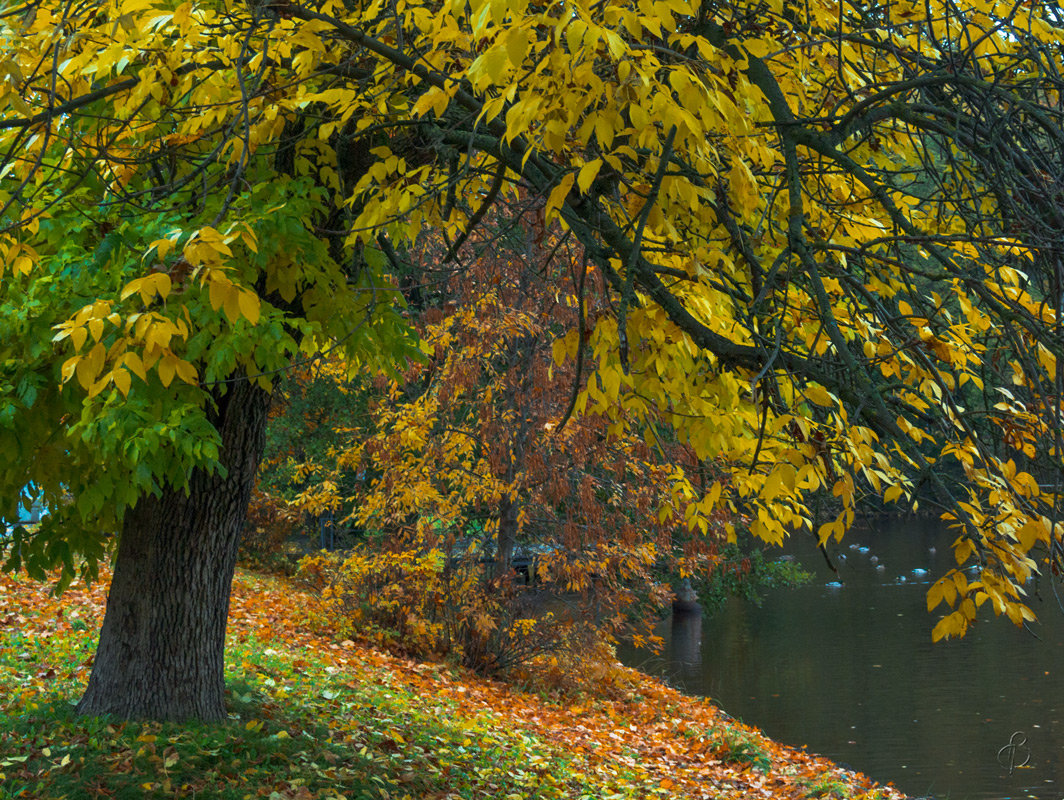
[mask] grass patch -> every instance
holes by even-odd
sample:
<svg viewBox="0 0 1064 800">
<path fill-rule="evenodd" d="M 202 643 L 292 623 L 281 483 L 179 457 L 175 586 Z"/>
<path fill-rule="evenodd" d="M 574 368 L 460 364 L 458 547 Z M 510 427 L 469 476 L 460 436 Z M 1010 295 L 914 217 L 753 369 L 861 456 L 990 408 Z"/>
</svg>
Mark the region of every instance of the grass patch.
<svg viewBox="0 0 1064 800">
<path fill-rule="evenodd" d="M 372 670 L 359 681 L 313 653 L 282 651 L 273 643 L 253 637 L 231 643 L 227 678 L 229 722 L 222 724 L 128 722 L 75 716 L 72 701 L 82 689 L 84 643 L 54 636 L 34 638 L 6 630 L 0 640 L 0 693 L 13 699 L 0 710 L 0 799 L 156 798 L 285 799 L 497 797 L 550 798 L 596 794 L 601 787 L 573 773 L 571 759 L 523 731 L 510 729 L 490 715 L 471 714 L 442 699 L 415 694 L 395 682 L 385 670 Z M 71 636 L 88 640 L 86 632 L 71 630 Z"/>
<path fill-rule="evenodd" d="M 249 720 L 248 724 L 209 725 L 187 724 L 120 723 L 103 718 L 74 717 L 72 706 L 62 699 L 30 703 L 23 714 L 7 721 L 10 726 L 0 737 L 0 770 L 6 772 L 0 798 L 69 798 L 92 797 L 131 798 L 210 797 L 228 800 L 261 796 L 266 787 L 288 797 L 293 789 L 309 797 L 371 796 L 365 784 L 364 758 L 326 741 L 288 734 L 283 721 Z"/>
</svg>

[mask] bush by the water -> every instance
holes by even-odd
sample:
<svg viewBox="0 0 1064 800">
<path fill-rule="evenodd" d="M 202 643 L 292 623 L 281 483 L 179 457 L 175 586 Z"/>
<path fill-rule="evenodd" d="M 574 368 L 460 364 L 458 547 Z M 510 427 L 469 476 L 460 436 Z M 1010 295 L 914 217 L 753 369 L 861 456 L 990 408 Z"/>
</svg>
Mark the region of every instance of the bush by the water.
<svg viewBox="0 0 1064 800">
<path fill-rule="evenodd" d="M 439 547 L 367 543 L 345 553 L 320 553 L 303 560 L 299 573 L 319 592 L 320 604 L 309 613 L 312 624 L 337 636 L 369 641 L 420 657 L 449 658 L 481 672 L 492 673 L 530 662 L 540 656 L 606 651 L 613 636 L 636 621 L 632 618 L 645 596 L 621 584 L 619 578 L 605 570 L 580 584 L 572 579 L 575 574 L 571 560 L 547 559 L 538 574 L 546 579 L 524 583 L 513 570 L 500 575 L 475 554 L 456 555 Z M 652 599 L 659 607 L 667 597 L 667 588 L 653 587 Z M 603 552 L 595 563 L 609 566 L 608 553 Z"/>
</svg>

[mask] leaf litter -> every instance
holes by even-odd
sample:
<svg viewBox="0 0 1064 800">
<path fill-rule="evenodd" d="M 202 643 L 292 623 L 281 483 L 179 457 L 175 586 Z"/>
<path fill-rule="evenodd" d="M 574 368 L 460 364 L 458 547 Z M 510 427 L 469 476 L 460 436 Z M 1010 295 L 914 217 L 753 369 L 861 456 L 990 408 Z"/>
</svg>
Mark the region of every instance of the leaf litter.
<svg viewBox="0 0 1064 800">
<path fill-rule="evenodd" d="M 772 741 L 755 728 L 731 719 L 709 701 L 687 696 L 633 670 L 611 664 L 608 687 L 549 688 L 528 677 L 519 684 L 484 678 L 450 664 L 419 662 L 348 639 L 337 641 L 307 629 L 304 610 L 314 599 L 289 580 L 239 571 L 233 587 L 227 646 L 228 725 L 123 722 L 75 717 L 72 706 L 85 686 L 105 605 L 107 576 L 91 587 L 74 586 L 58 599 L 45 586 L 20 576 L 0 576 L 0 798 L 203 797 L 280 800 L 518 798 L 714 798 L 836 798 L 840 800 L 902 800 L 902 793 L 816 755 Z"/>
</svg>

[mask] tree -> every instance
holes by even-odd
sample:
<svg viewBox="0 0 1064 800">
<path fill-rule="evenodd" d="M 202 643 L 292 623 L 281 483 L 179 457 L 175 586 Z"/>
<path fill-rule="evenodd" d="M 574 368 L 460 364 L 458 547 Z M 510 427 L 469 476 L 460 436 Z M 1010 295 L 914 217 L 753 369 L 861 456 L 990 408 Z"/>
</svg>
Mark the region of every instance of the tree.
<svg viewBox="0 0 1064 800">
<path fill-rule="evenodd" d="M 533 197 L 500 204 L 456 252 L 459 269 L 439 267 L 451 245 L 429 231 L 422 234 L 405 255 L 424 282 L 421 309 L 412 309 L 427 360 L 411 365 L 400 381 L 379 381 L 362 422 L 353 424 L 340 414 L 329 452 L 284 464 L 281 471 L 313 485 L 298 497 L 312 511 L 342 509 L 370 538 L 348 569 L 325 560 L 314 571 L 333 573 L 328 595 L 349 595 L 334 611 L 342 616 L 373 616 L 383 629 L 411 632 L 402 645 L 429 638 L 423 649 L 459 648 L 468 665 L 495 670 L 543 650 L 587 643 L 573 631 L 611 638 L 624 631 L 643 639 L 670 595 L 667 577 L 712 571 L 724 531 L 723 520 L 704 515 L 695 507 L 703 468 L 655 416 L 631 420 L 622 403 L 607 401 L 597 378 L 564 356 L 569 344 L 586 335 L 592 353 L 602 348 L 596 320 L 609 318 L 606 287 L 568 233 L 542 225 L 542 204 Z M 537 592 L 513 587 L 515 554 Z M 340 385 L 354 406 L 369 388 Z M 424 577 L 429 560 L 445 578 L 433 594 L 435 577 Z M 420 618 L 435 636 L 418 636 L 411 621 Z M 544 591 L 566 600 L 565 608 L 543 602 Z"/>
<path fill-rule="evenodd" d="M 276 2 L 238 5 L 121 0 L 86 5 L 43 0 L 7 9 L 0 18 L 0 211 L 2 444 L 0 492 L 7 518 L 30 479 L 58 512 L 36 532 L 16 531 L 6 547 L 8 568 L 61 564 L 68 579 L 83 554 L 88 575 L 120 524 L 115 583 L 84 711 L 167 717 L 221 718 L 221 636 L 237 526 L 257 457 L 270 382 L 293 362 L 332 346 L 349 353 L 355 370 L 402 361 L 408 339 L 394 310 L 393 253 L 427 226 L 458 242 L 501 197 L 517 189 L 543 198 L 546 222 L 566 225 L 610 287 L 616 321 L 602 319 L 597 382 L 607 401 L 658 413 L 697 455 L 727 466 L 699 501 L 703 510 L 748 511 L 755 535 L 776 542 L 790 530 L 813 527 L 822 540 L 845 533 L 861 490 L 902 502 L 930 482 L 957 528 L 956 560 L 980 564 L 978 580 L 950 571 L 931 588 L 928 605 L 951 605 L 934 636 L 963 634 L 983 603 L 1019 622 L 1032 617 L 1022 586 L 1038 565 L 1059 562 L 1060 265 L 1054 245 L 1059 204 L 1061 36 L 1057 8 L 997 2 L 854 4 L 833 2 L 484 3 Z M 837 518 L 815 527 L 806 499 L 823 487 L 843 503 Z M 162 637 L 194 639 L 201 648 L 177 658 Z"/>
</svg>

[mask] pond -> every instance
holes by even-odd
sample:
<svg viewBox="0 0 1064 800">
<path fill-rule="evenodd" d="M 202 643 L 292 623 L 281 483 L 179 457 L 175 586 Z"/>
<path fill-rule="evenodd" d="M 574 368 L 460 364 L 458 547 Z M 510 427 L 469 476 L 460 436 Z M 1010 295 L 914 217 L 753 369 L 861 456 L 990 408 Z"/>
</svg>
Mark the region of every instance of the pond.
<svg viewBox="0 0 1064 800">
<path fill-rule="evenodd" d="M 840 579 L 829 570 L 811 537 L 801 537 L 784 548 L 815 576 L 811 585 L 767 593 L 761 606 L 733 599 L 716 614 L 666 620 L 658 631 L 666 641 L 661 655 L 622 648 L 621 659 L 691 694 L 711 697 L 726 712 L 756 726 L 776 740 L 822 754 L 913 795 L 958 800 L 1025 798 L 1062 800 L 1064 792 L 1064 589 L 1047 586 L 1031 604 L 1039 619 L 1028 632 L 1001 618 L 979 622 L 963 640 L 932 644 L 930 633 L 938 615 L 927 613 L 925 593 L 931 580 L 954 566 L 950 533 L 936 522 L 894 518 L 854 529 L 834 551 L 845 557 L 838 562 L 842 586 L 829 585 Z M 1017 764 L 1029 755 L 1029 765 L 1008 771 L 1010 753 Z"/>
</svg>

